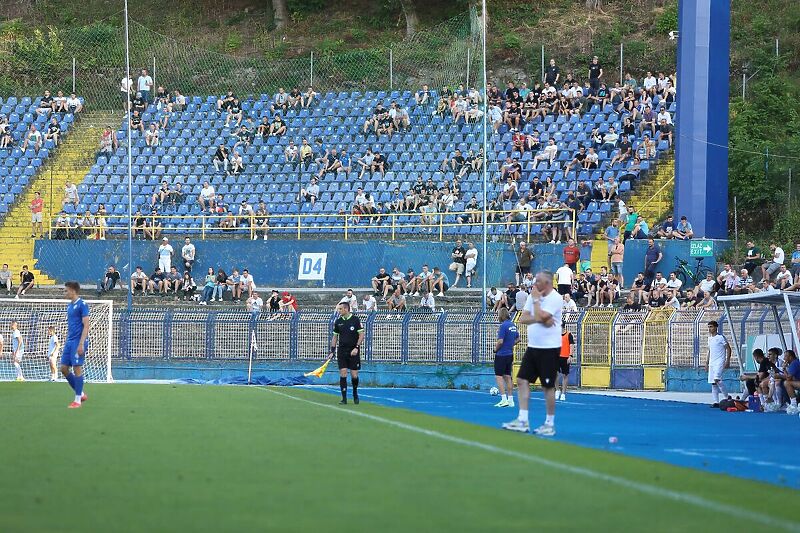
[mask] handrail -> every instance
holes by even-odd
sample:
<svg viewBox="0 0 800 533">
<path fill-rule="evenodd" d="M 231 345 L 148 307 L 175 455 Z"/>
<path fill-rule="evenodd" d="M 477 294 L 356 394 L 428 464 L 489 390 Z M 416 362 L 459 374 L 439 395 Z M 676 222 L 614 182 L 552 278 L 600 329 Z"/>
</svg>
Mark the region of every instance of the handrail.
<svg viewBox="0 0 800 533">
<path fill-rule="evenodd" d="M 652 201 L 669 185 L 673 183 L 675 179 L 675 175 L 673 174 L 653 195 L 640 206 L 638 208 L 639 211 L 641 211 Z"/>
<path fill-rule="evenodd" d="M 444 228 L 481 226 L 483 215 L 493 216 L 494 220 L 487 222 L 488 226 L 526 225 L 526 233 L 529 241 L 532 227 L 550 224 L 570 224 L 575 237 L 578 216 L 571 208 L 549 208 L 526 211 L 524 220 L 512 220 L 509 215 L 524 213 L 518 210 L 474 211 L 451 211 L 428 213 L 415 212 L 378 214 L 326 213 L 274 213 L 264 216 L 254 214 L 240 216 L 232 213 L 220 214 L 185 215 L 138 215 L 147 222 L 170 220 L 200 220 L 200 228 L 192 228 L 190 232 L 196 234 L 198 230 L 203 241 L 211 230 L 242 233 L 245 229 L 252 239 L 258 231 L 280 229 L 286 232 L 295 232 L 298 240 L 302 238 L 302 234 L 328 230 L 342 231 L 346 241 L 355 228 L 372 226 L 374 220 L 383 227 L 390 228 L 391 240 L 395 240 L 400 228 L 420 229 L 432 234 L 435 228 L 439 240 L 444 240 Z M 50 217 L 47 222 L 50 239 L 60 230 L 93 230 L 95 238 L 104 238 L 109 231 L 125 231 L 130 228 L 144 234 L 145 238 L 154 240 L 166 232 L 174 233 L 182 229 L 175 225 L 160 225 L 155 227 L 155 231 L 145 231 L 149 226 L 130 227 L 130 218 L 126 215 L 92 215 L 95 220 L 100 219 L 102 224 L 99 235 L 97 224 L 90 227 L 69 224 L 80 214 L 69 215 L 68 226 L 57 226 L 57 217 Z M 563 220 L 539 219 L 551 214 L 566 212 L 569 216 Z M 331 222 L 304 223 L 307 219 L 322 217 L 335 220 Z M 420 221 L 401 222 L 397 217 L 415 217 Z M 267 220 L 267 228 L 258 227 L 256 223 L 263 218 Z M 234 222 L 229 228 L 219 224 L 232 218 Z M 281 226 L 277 227 L 268 223 L 278 220 Z M 366 225 L 359 224 L 362 218 L 368 221 Z M 391 222 L 385 226 L 381 223 L 382 219 Z M 453 217 L 453 221 L 445 221 L 445 217 Z M 457 221 L 466 217 L 465 223 Z M 246 219 L 247 225 L 241 222 Z"/>
</svg>

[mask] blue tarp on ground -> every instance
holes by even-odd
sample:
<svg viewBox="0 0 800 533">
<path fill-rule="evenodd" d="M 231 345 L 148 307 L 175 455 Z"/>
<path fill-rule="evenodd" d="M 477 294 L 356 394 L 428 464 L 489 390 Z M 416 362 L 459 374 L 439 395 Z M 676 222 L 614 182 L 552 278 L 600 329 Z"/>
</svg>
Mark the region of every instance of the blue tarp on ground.
<svg viewBox="0 0 800 533">
<path fill-rule="evenodd" d="M 292 386 L 312 384 L 312 378 L 301 375 L 278 378 L 272 378 L 265 376 L 253 376 L 248 384 L 247 377 L 241 376 L 236 376 L 226 377 L 210 380 L 202 380 L 187 378 L 175 380 L 176 383 L 187 384 L 212 385 L 259 385 L 263 386 L 267 385 L 276 386 Z"/>
</svg>

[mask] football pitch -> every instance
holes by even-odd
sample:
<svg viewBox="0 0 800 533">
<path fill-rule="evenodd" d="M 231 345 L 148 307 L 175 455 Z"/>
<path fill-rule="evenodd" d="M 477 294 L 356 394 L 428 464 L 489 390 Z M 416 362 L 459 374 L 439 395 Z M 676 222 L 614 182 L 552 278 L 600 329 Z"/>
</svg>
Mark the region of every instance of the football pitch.
<svg viewBox="0 0 800 533">
<path fill-rule="evenodd" d="M 0 383 L 0 401 L 7 406 L 1 430 L 4 458 L 0 464 L 0 532 L 211 531 L 473 531 L 557 528 L 564 530 L 615 531 L 708 531 L 721 528 L 754 531 L 800 531 L 795 505 L 796 490 L 519 434 L 362 400 L 360 405 L 339 406 L 337 396 L 307 389 L 254 387 L 122 384 L 87 386 L 90 398 L 80 410 L 66 410 L 71 391 L 65 383 Z"/>
</svg>

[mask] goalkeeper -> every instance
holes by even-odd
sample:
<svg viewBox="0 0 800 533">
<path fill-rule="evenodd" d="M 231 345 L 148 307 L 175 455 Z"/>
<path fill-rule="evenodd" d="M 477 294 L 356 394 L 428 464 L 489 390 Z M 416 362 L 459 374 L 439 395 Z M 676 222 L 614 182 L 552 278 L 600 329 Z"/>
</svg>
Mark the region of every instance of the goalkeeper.
<svg viewBox="0 0 800 533">
<path fill-rule="evenodd" d="M 347 404 L 347 372 L 350 371 L 353 390 L 353 400 L 355 404 L 359 404 L 358 391 L 358 385 L 359 381 L 358 374 L 361 367 L 360 351 L 364 338 L 364 330 L 361 325 L 359 318 L 351 313 L 349 303 L 343 302 L 338 304 L 337 309 L 339 316 L 335 322 L 330 347 L 330 357 L 336 352 L 340 378 L 340 388 L 342 396 L 341 404 Z"/>
</svg>

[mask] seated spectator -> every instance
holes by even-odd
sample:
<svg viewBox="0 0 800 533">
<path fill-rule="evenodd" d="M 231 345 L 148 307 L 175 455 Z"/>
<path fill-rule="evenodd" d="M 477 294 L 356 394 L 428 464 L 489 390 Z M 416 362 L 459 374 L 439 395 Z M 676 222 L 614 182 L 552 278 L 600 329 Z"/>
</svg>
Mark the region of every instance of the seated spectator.
<svg viewBox="0 0 800 533">
<path fill-rule="evenodd" d="M 67 98 L 66 103 L 66 109 L 68 113 L 75 114 L 80 113 L 83 109 L 83 105 L 77 97 L 75 93 L 71 93 L 70 97 Z"/>
<path fill-rule="evenodd" d="M 393 129 L 397 131 L 408 131 L 410 128 L 410 118 L 407 110 L 395 102 L 392 101 L 389 112 L 389 116 L 392 121 Z"/>
<path fill-rule="evenodd" d="M 320 168 L 317 176 L 320 180 L 327 172 L 338 172 L 341 167 L 341 162 L 336 148 L 332 148 L 324 164 L 320 166 Z"/>
<path fill-rule="evenodd" d="M 213 267 L 209 267 L 205 276 L 204 281 L 203 289 L 200 300 L 200 305 L 207 305 L 212 298 L 215 290 L 215 276 Z"/>
<path fill-rule="evenodd" d="M 784 264 L 785 256 L 783 249 L 772 242 L 769 247 L 772 254 L 772 260 L 764 263 L 761 266 L 762 279 L 769 281 L 774 273 L 777 272 L 780 266 Z"/>
<path fill-rule="evenodd" d="M 384 268 L 380 268 L 378 273 L 371 280 L 371 284 L 373 291 L 374 295 L 382 295 L 385 300 L 385 296 L 389 289 L 391 284 L 391 277 Z"/>
<path fill-rule="evenodd" d="M 134 110 L 129 119 L 130 125 L 131 130 L 138 130 L 141 134 L 145 134 L 145 130 L 142 118 L 138 111 Z"/>
<path fill-rule="evenodd" d="M 313 102 L 317 94 L 310 85 L 304 94 L 301 97 L 301 106 L 304 108 L 309 108 Z"/>
<path fill-rule="evenodd" d="M 205 181 L 198 197 L 198 202 L 200 205 L 201 212 L 205 213 L 207 209 L 212 212 L 216 207 L 216 193 L 214 187 L 210 185 L 208 181 Z"/>
<path fill-rule="evenodd" d="M 183 282 L 183 278 L 175 266 L 171 266 L 170 271 L 166 274 L 164 282 L 164 293 L 167 294 L 171 293 L 176 296 L 179 294 L 180 288 Z"/>
<path fill-rule="evenodd" d="M 399 286 L 393 293 L 391 297 L 387 300 L 388 309 L 391 311 L 406 311 L 406 298 L 401 292 Z"/>
<path fill-rule="evenodd" d="M 657 236 L 663 239 L 670 239 L 674 238 L 674 232 L 675 226 L 672 214 L 669 214 L 664 222 L 660 226 L 657 233 Z"/>
<path fill-rule="evenodd" d="M 195 293 L 197 286 L 191 275 L 191 272 L 185 271 L 183 276 L 180 289 L 181 291 L 181 300 L 190 300 L 194 299 Z"/>
<path fill-rule="evenodd" d="M 6 289 L 7 296 L 11 296 L 12 286 L 13 288 L 12 274 L 10 270 L 8 264 L 3 264 L 0 270 L 0 288 Z"/>
<path fill-rule="evenodd" d="M 304 188 L 300 190 L 300 199 L 302 203 L 302 201 L 309 202 L 313 205 L 315 204 L 320 194 L 320 190 L 317 179 L 312 177 L 309 185 Z"/>
<path fill-rule="evenodd" d="M 159 145 L 159 131 L 156 123 L 151 123 L 150 127 L 145 133 L 145 142 L 147 146 L 151 147 L 155 147 Z"/>
<path fill-rule="evenodd" d="M 784 365 L 781 371 L 782 385 L 785 392 L 789 399 L 790 404 L 787 408 L 786 413 L 790 415 L 797 415 L 800 409 L 798 409 L 796 392 L 800 389 L 800 361 L 793 350 L 789 349 L 784 352 Z M 776 375 L 776 381 L 780 378 Z"/>
<path fill-rule="evenodd" d="M 387 165 L 385 156 L 382 154 L 374 151 L 373 155 L 373 159 L 371 167 L 371 173 L 380 172 L 381 176 L 385 178 L 386 167 Z"/>
<path fill-rule="evenodd" d="M 558 148 L 553 138 L 550 138 L 546 147 L 534 157 L 534 162 L 537 163 L 540 161 L 547 161 L 552 164 L 555 160 L 558 152 Z"/>
<path fill-rule="evenodd" d="M 354 294 L 353 289 L 348 289 L 338 303 L 346 303 L 351 307 L 349 307 L 351 311 L 356 312 L 358 311 L 358 299 Z"/>
<path fill-rule="evenodd" d="M 668 146 L 671 147 L 673 140 L 673 126 L 665 120 L 661 120 L 659 123 L 657 138 L 659 141 L 668 140 Z"/>
<path fill-rule="evenodd" d="M 273 114 L 278 111 L 287 112 L 289 105 L 289 95 L 285 91 L 283 87 L 280 87 L 274 97 L 273 102 L 270 109 Z"/>
<path fill-rule="evenodd" d="M 246 268 L 242 270 L 240 284 L 241 282 L 241 294 L 247 293 L 249 297 L 253 295 L 254 291 L 256 291 L 256 286 L 253 277 Z M 294 310 L 297 310 L 297 306 L 293 296 L 291 296 L 288 292 L 284 292 L 283 296 L 286 301 L 284 306 L 280 309 L 285 310 L 284 307 L 293 307 Z"/>
<path fill-rule="evenodd" d="M 733 294 L 747 294 L 755 292 L 755 287 L 753 281 L 746 269 L 741 269 L 737 284 L 733 288 Z"/>
<path fill-rule="evenodd" d="M 579 168 L 584 168 L 584 162 L 587 156 L 585 147 L 581 145 L 578 151 L 574 156 L 572 160 L 568 162 L 564 170 L 564 174 L 569 173 L 573 166 L 577 166 Z"/>
<path fill-rule="evenodd" d="M 793 284 L 793 277 L 791 273 L 787 268 L 785 264 L 781 264 L 778 271 L 776 275 L 775 284 L 776 288 L 780 290 L 788 290 Z"/>
<path fill-rule="evenodd" d="M 263 116 L 259 124 L 256 129 L 256 133 L 262 137 L 262 138 L 266 139 L 269 135 L 270 124 L 267 116 Z"/>
<path fill-rule="evenodd" d="M 265 241 L 266 239 L 267 241 L 269 229 L 269 213 L 266 205 L 263 201 L 259 201 L 259 206 L 255 213 L 255 225 L 253 233 L 253 240 L 258 239 L 260 233 Z"/>
<path fill-rule="evenodd" d="M 357 159 L 356 161 L 361 168 L 361 171 L 359 175 L 359 179 L 363 176 L 365 172 L 370 172 L 370 176 L 371 175 L 374 158 L 373 152 L 368 148 L 363 156 Z"/>
<path fill-rule="evenodd" d="M 616 164 L 619 163 L 623 164 L 630 159 L 633 153 L 632 146 L 631 142 L 629 140 L 627 135 L 623 134 L 620 141 L 618 145 L 618 151 L 616 155 L 612 158 L 610 164 L 612 167 Z"/>
<path fill-rule="evenodd" d="M 236 150 L 242 145 L 246 151 L 250 146 L 254 137 L 252 119 L 248 118 L 246 122 L 234 132 L 233 136 L 236 140 L 233 149 Z"/>
<path fill-rule="evenodd" d="M 100 142 L 100 149 L 98 153 L 98 158 L 101 156 L 110 157 L 118 147 L 118 141 L 116 135 L 113 131 L 110 126 L 107 126 L 101 135 Z"/>
<path fill-rule="evenodd" d="M 489 291 L 486 294 L 486 306 L 496 313 L 501 308 L 508 308 L 505 295 L 502 291 L 498 291 L 496 287 L 491 287 Z"/>
<path fill-rule="evenodd" d="M 116 270 L 114 265 L 110 265 L 104 275 L 104 277 L 97 282 L 97 292 L 98 296 L 115 288 L 120 281 L 120 273 Z M 8 289 L 10 293 L 10 287 Z"/>
<path fill-rule="evenodd" d="M 443 297 L 449 288 L 449 280 L 447 275 L 445 272 L 441 271 L 439 267 L 434 267 L 432 275 L 428 281 L 429 292 L 432 293 L 438 291 L 437 297 Z"/>
<path fill-rule="evenodd" d="M 280 114 L 275 114 L 269 128 L 269 136 L 282 136 L 286 134 L 287 128 L 286 124 L 283 120 Z"/>
<path fill-rule="evenodd" d="M 11 129 L 8 118 L 4 116 L 0 116 L 0 148 L 6 149 L 13 146 L 14 142 Z"/>
<path fill-rule="evenodd" d="M 211 302 L 214 302 L 218 300 L 222 303 L 224 293 L 228 287 L 228 277 L 224 270 L 218 267 L 215 279 L 214 289 L 212 295 Z"/>
<path fill-rule="evenodd" d="M 53 110 L 60 113 L 64 113 L 68 112 L 67 99 L 63 92 L 64 91 L 59 90 L 53 100 Z"/>
<path fill-rule="evenodd" d="M 228 172 L 229 163 L 229 159 L 230 153 L 228 149 L 224 144 L 220 144 L 217 149 L 215 153 L 212 161 L 216 171 L 219 172 L 220 170 L 220 164 L 226 173 Z"/>
<path fill-rule="evenodd" d="M 64 198 L 62 204 L 65 206 L 71 203 L 76 209 L 80 202 L 80 197 L 76 185 L 69 181 L 65 182 L 64 191 L 65 189 Z"/>
<path fill-rule="evenodd" d="M 608 132 L 603 135 L 603 143 L 599 149 L 608 153 L 610 153 L 616 149 L 619 136 L 613 126 L 610 126 Z"/>
<path fill-rule="evenodd" d="M 36 113 L 40 115 L 45 115 L 55 111 L 55 107 L 54 100 L 49 90 L 45 90 L 37 108 Z"/>
<path fill-rule="evenodd" d="M 219 221 L 219 227 L 224 230 L 234 230 L 237 226 L 237 220 L 233 213 L 227 210 L 220 210 L 219 204 L 217 212 L 220 216 Z"/>
<path fill-rule="evenodd" d="M 682 281 L 678 279 L 675 272 L 671 272 L 667 281 L 665 285 L 666 288 L 677 293 L 678 297 L 681 295 Z"/>
<path fill-rule="evenodd" d="M 230 158 L 230 168 L 227 175 L 237 175 L 241 173 L 244 168 L 242 155 L 238 151 L 234 151 Z"/>
<path fill-rule="evenodd" d="M 431 96 L 431 92 L 427 84 L 423 84 L 421 89 L 415 93 L 415 100 L 418 105 L 426 105 L 429 103 Z"/>
<path fill-rule="evenodd" d="M 151 276 L 148 282 L 148 288 L 150 295 L 154 295 L 158 292 L 163 294 L 165 290 L 165 280 L 166 276 L 160 267 L 157 267 L 154 272 Z"/>
<path fill-rule="evenodd" d="M 242 227 L 249 228 L 253 222 L 254 213 L 254 209 L 246 200 L 242 200 L 237 209 L 236 216 L 237 214 L 237 226 Z"/>
<path fill-rule="evenodd" d="M 283 292 L 281 296 L 280 308 L 281 312 L 286 312 L 293 313 L 298 310 L 298 306 L 296 298 L 288 292 Z"/>
<path fill-rule="evenodd" d="M 47 130 L 44 136 L 45 141 L 49 140 L 53 141 L 55 146 L 58 146 L 61 133 L 61 128 L 58 121 L 57 117 L 52 117 L 49 123 L 48 122 Z"/>
<path fill-rule="evenodd" d="M 176 89 L 174 92 L 174 100 L 172 105 L 172 109 L 176 112 L 180 113 L 184 111 L 187 105 L 186 101 L 186 97 L 182 94 Z"/>
<path fill-rule="evenodd" d="M 149 216 L 145 218 L 144 231 L 144 236 L 146 239 L 157 240 L 160 236 L 163 228 L 157 211 L 154 208 Z"/>
<path fill-rule="evenodd" d="M 30 145 L 37 153 L 41 147 L 43 138 L 42 134 L 38 130 L 35 124 L 31 124 L 27 133 L 25 136 L 22 147 L 21 148 L 24 153 Z"/>
<path fill-rule="evenodd" d="M 146 294 L 149 279 L 144 272 L 141 266 L 137 266 L 135 270 L 131 275 L 131 281 L 130 286 L 131 294 L 135 295 L 137 289 L 140 290 L 142 295 Z"/>
<path fill-rule="evenodd" d="M 130 105 L 131 111 L 137 113 L 140 117 L 145 111 L 147 106 L 147 102 L 143 96 L 141 92 L 137 92 L 132 100 Z"/>
<path fill-rule="evenodd" d="M 217 110 L 220 113 L 227 112 L 229 108 L 233 105 L 233 101 L 237 98 L 236 97 L 233 92 L 229 90 L 226 95 L 218 99 L 216 104 Z"/>
<path fill-rule="evenodd" d="M 302 94 L 298 87 L 294 87 L 289 93 L 288 104 L 290 108 L 295 109 L 301 106 L 302 98 Z"/>
</svg>

